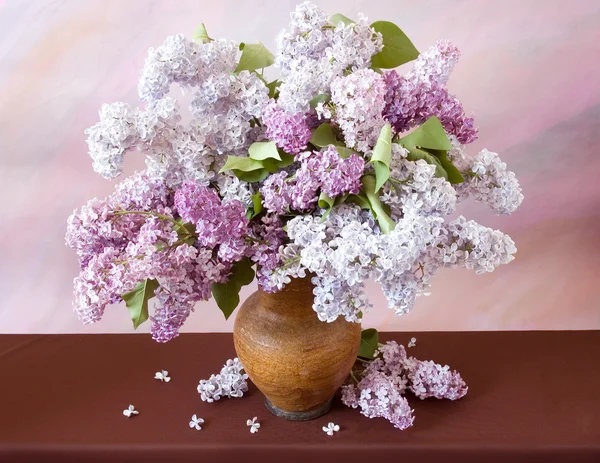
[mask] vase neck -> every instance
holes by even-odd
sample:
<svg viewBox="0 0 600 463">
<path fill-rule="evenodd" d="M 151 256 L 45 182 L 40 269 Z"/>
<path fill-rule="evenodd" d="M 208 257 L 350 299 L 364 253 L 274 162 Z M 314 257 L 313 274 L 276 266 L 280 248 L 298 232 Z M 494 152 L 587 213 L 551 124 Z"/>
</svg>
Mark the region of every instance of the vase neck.
<svg viewBox="0 0 600 463">
<path fill-rule="evenodd" d="M 311 281 L 311 276 L 303 278 L 293 278 L 284 288 L 277 292 L 271 293 L 264 292 L 259 286 L 260 301 L 264 308 L 274 312 L 298 315 L 311 314 L 313 311 L 312 307 L 314 298 L 313 292 L 314 286 Z"/>
</svg>

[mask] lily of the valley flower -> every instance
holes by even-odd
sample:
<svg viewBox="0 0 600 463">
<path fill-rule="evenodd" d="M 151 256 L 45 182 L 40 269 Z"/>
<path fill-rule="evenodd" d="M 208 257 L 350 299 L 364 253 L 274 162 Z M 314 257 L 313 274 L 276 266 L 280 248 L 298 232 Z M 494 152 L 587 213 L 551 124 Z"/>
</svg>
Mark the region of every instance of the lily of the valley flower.
<svg viewBox="0 0 600 463">
<path fill-rule="evenodd" d="M 190 428 L 197 429 L 195 430 L 200 430 L 202 429 L 201 425 L 205 422 L 204 421 L 202 418 L 198 418 L 196 414 L 195 414 L 191 417 L 191 421 L 189 423 Z"/>
<path fill-rule="evenodd" d="M 135 410 L 135 406 L 130 404 L 127 409 L 123 410 L 123 415 L 129 418 L 135 415 L 139 415 L 139 411 Z"/>
<path fill-rule="evenodd" d="M 155 377 L 154 378 L 163 382 L 170 382 L 171 378 L 168 375 L 168 371 L 164 370 L 155 373 Z"/>
<path fill-rule="evenodd" d="M 333 436 L 334 432 L 338 432 L 340 430 L 340 426 L 331 422 L 326 426 L 323 426 L 323 431 L 330 436 Z"/>
<path fill-rule="evenodd" d="M 253 433 L 257 433 L 260 427 L 261 426 L 259 422 L 257 422 L 257 417 L 255 417 L 251 420 L 247 420 L 247 426 L 251 427 L 250 428 L 250 432 Z"/>
</svg>

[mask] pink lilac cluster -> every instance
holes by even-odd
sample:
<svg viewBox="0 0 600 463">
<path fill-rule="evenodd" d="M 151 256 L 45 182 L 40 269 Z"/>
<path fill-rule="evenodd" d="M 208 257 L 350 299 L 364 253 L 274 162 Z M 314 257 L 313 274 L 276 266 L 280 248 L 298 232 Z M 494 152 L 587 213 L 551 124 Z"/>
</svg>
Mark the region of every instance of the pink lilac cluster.
<svg viewBox="0 0 600 463">
<path fill-rule="evenodd" d="M 209 403 L 220 400 L 222 397 L 235 398 L 242 397 L 244 393 L 248 391 L 248 387 L 247 382 L 248 376 L 244 371 L 243 366 L 238 358 L 228 360 L 221 370 L 219 374 L 212 374 L 208 380 L 201 380 L 197 388 L 202 400 Z"/>
<path fill-rule="evenodd" d="M 160 286 L 155 291 L 157 303 L 151 318 L 153 339 L 163 343 L 177 336 L 179 329 L 192 311 L 195 303 L 210 298 L 212 283 L 227 281 L 232 261 L 228 253 L 220 249 L 239 236 L 246 217 L 240 218 L 236 208 L 229 208 L 216 198 L 205 192 L 205 197 L 221 213 L 219 227 L 212 229 L 198 227 L 204 218 L 192 206 L 188 197 L 191 191 L 197 191 L 192 184 L 187 184 L 184 193 L 174 192 L 160 179 L 150 178 L 143 172 L 126 179 L 115 188 L 115 192 L 103 200 L 93 199 L 69 218 L 66 236 L 67 245 L 76 251 L 81 265 L 80 275 L 75 280 L 75 309 L 83 323 L 92 323 L 100 320 L 107 305 L 121 301 L 122 295 L 134 289 L 138 283 L 150 279 L 158 280 Z M 179 206 L 188 219 L 195 218 L 196 228 L 200 228 L 205 245 L 198 242 L 190 244 L 188 235 L 192 230 L 183 233 L 177 221 L 181 217 L 177 212 Z M 217 240 L 206 240 L 207 235 L 216 232 Z M 213 248 L 220 244 L 217 255 L 213 255 Z M 197 194 L 195 200 L 202 196 Z"/>
<path fill-rule="evenodd" d="M 262 113 L 262 120 L 266 128 L 265 135 L 267 138 L 275 142 L 277 146 L 290 154 L 297 154 L 306 148 L 308 142 L 311 137 L 311 130 L 308 122 L 309 118 L 308 114 L 298 113 L 290 113 L 281 108 L 275 100 L 271 100 L 269 104 L 264 109 Z"/>
<path fill-rule="evenodd" d="M 334 146 L 330 146 L 319 152 L 308 151 L 296 156 L 301 165 L 291 177 L 285 170 L 270 176 L 263 184 L 261 191 L 265 208 L 270 212 L 283 213 L 292 209 L 298 211 L 308 211 L 316 206 L 319 190 L 332 198 L 347 193 L 358 194 L 361 184 L 360 179 L 364 171 L 365 164 L 363 158 L 355 154 L 343 159 Z"/>
<path fill-rule="evenodd" d="M 413 411 L 404 395 L 408 389 L 421 399 L 432 397 L 443 399 L 456 400 L 464 396 L 468 389 L 458 372 L 450 370 L 448 366 L 442 366 L 431 361 L 420 361 L 413 357 L 407 357 L 405 348 L 394 341 L 390 341 L 379 348 L 378 352 L 374 360 L 368 363 L 357 383 L 345 385 L 342 389 L 342 402 L 351 408 L 360 408 L 362 414 L 370 418 L 382 417 L 388 420 L 397 428 L 403 430 L 413 425 L 414 421 Z"/>
<path fill-rule="evenodd" d="M 218 257 L 226 262 L 234 262 L 240 260 L 246 254 L 247 246 L 245 238 L 248 233 L 249 222 L 246 216 L 246 209 L 237 199 L 222 203 L 220 197 L 214 189 L 206 187 L 187 181 L 175 194 L 174 203 L 177 211 L 184 221 L 194 223 L 199 244 L 204 247 L 213 248 L 219 246 Z"/>
<path fill-rule="evenodd" d="M 404 132 L 423 123 L 432 116 L 438 117 L 447 132 L 455 136 L 461 144 L 468 144 L 477 139 L 478 130 L 474 125 L 474 120 L 472 116 L 467 116 L 461 104 L 446 88 L 447 79 L 459 56 L 458 49 L 446 41 L 440 41 L 426 52 L 420 55 L 415 62 L 413 71 L 401 77 L 396 71 L 390 71 L 383 75 L 387 88 L 385 98 L 386 106 L 384 112 L 385 119 L 391 123 L 395 131 L 399 133 Z"/>
</svg>

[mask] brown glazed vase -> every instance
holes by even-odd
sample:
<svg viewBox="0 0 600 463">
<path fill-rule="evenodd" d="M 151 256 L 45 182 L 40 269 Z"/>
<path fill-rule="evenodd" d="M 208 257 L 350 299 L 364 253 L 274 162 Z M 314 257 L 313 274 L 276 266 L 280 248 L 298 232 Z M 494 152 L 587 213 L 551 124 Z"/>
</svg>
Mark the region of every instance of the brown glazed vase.
<svg viewBox="0 0 600 463">
<path fill-rule="evenodd" d="M 278 293 L 265 293 L 260 289 L 249 297 L 240 308 L 236 317 L 233 333 L 236 352 L 251 380 L 265 396 L 265 405 L 274 414 L 290 420 L 306 420 L 316 418 L 329 411 L 334 394 L 347 377 L 355 361 L 360 343 L 361 326 L 357 323 L 350 323 L 340 318 L 332 323 L 321 322 L 312 308 L 313 300 L 313 285 L 308 278 L 294 279 Z"/>
</svg>

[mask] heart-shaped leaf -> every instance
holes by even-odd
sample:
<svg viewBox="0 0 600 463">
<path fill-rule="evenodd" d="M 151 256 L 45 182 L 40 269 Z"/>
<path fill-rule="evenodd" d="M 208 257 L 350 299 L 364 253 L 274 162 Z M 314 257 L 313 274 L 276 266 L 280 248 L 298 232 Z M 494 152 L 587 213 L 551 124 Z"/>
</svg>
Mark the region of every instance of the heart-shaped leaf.
<svg viewBox="0 0 600 463">
<path fill-rule="evenodd" d="M 232 267 L 228 281 L 225 283 L 214 283 L 212 286 L 212 294 L 218 306 L 227 320 L 239 303 L 239 292 L 242 286 L 250 284 L 254 280 L 255 273 L 252 267 L 253 263 L 249 258 L 245 258 L 235 263 Z"/>
<path fill-rule="evenodd" d="M 424 160 L 429 164 L 436 166 L 435 176 L 443 178 L 448 179 L 448 175 L 446 171 L 443 167 L 439 159 L 435 156 L 426 151 L 416 148 L 409 148 L 409 152 L 407 156 L 407 160 L 411 161 Z"/>
<path fill-rule="evenodd" d="M 379 198 L 379 197 L 375 191 L 376 179 L 370 175 L 366 175 L 361 178 L 363 190 L 370 204 L 372 212 L 377 220 L 382 232 L 385 234 L 389 234 L 394 229 L 396 224 L 391 218 L 386 211 Z"/>
<path fill-rule="evenodd" d="M 407 148 L 417 147 L 438 150 L 451 150 L 453 147 L 440 121 L 436 116 L 432 116 L 418 128 L 399 140 L 399 143 L 403 146 Z"/>
<path fill-rule="evenodd" d="M 336 145 L 338 142 L 333 132 L 329 123 L 323 123 L 314 131 L 310 140 L 310 143 L 317 147 L 321 148 L 325 146 L 332 145 Z"/>
<path fill-rule="evenodd" d="M 155 290 L 160 286 L 156 279 L 147 279 L 138 283 L 133 290 L 122 295 L 122 299 L 124 300 L 129 311 L 135 329 L 148 319 L 148 300 L 155 296 Z"/>
<path fill-rule="evenodd" d="M 274 63 L 274 57 L 272 53 L 268 51 L 264 45 L 260 42 L 256 44 L 250 44 L 244 43 L 240 44 L 240 48 L 242 51 L 242 55 L 238 64 L 235 70 L 236 73 L 245 70 L 254 71 L 258 69 L 266 68 Z"/>
<path fill-rule="evenodd" d="M 390 165 L 392 157 L 392 151 L 391 146 L 392 134 L 391 125 L 388 123 L 383 126 L 375 146 L 370 160 L 374 165 L 376 176 L 375 192 L 379 191 L 382 186 L 390 178 Z"/>
<path fill-rule="evenodd" d="M 204 24 L 202 22 L 195 30 L 192 35 L 192 40 L 197 43 L 201 44 L 202 43 L 206 43 L 212 41 L 213 39 L 209 37 L 206 29 Z"/>
<path fill-rule="evenodd" d="M 333 15 L 329 17 L 329 23 L 333 25 L 334 26 L 336 26 L 341 22 L 347 25 L 354 23 L 356 23 L 356 21 L 352 20 L 347 17 L 343 15 L 338 13 Z"/>
<path fill-rule="evenodd" d="M 377 32 L 381 33 L 383 38 L 383 50 L 371 57 L 371 65 L 376 68 L 391 69 L 411 61 L 417 58 L 419 53 L 410 40 L 399 27 L 392 23 L 387 21 L 377 21 L 370 26 Z"/>
<path fill-rule="evenodd" d="M 250 158 L 256 160 L 261 161 L 267 159 L 275 159 L 281 162 L 281 158 L 276 145 L 274 141 L 270 141 L 268 142 L 255 142 L 251 144 L 248 150 Z"/>
<path fill-rule="evenodd" d="M 227 157 L 227 159 L 225 164 L 218 173 L 222 173 L 228 170 L 235 170 L 245 172 L 249 172 L 265 168 L 264 167 L 263 164 L 259 161 L 249 158 L 250 157 L 232 156 L 231 155 Z"/>
<path fill-rule="evenodd" d="M 359 349 L 358 353 L 358 357 L 369 359 L 373 359 L 376 351 L 377 351 L 379 339 L 377 330 L 373 328 L 369 328 L 371 329 L 366 329 L 361 332 L 361 340 Z"/>
</svg>

